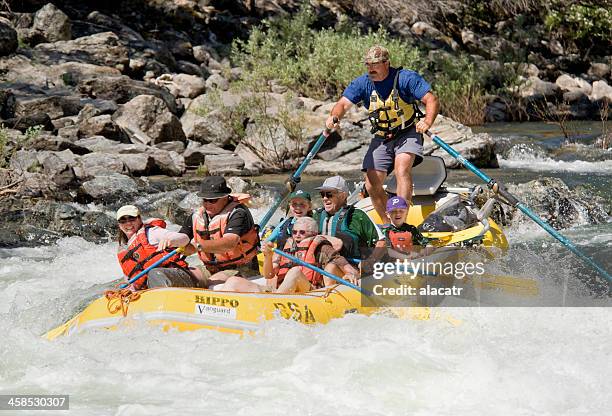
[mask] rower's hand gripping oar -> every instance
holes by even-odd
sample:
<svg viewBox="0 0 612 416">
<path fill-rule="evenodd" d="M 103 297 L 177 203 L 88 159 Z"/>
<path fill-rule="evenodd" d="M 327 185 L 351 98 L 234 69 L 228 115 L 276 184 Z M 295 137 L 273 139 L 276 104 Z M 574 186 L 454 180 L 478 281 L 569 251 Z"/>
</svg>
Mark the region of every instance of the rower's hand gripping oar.
<svg viewBox="0 0 612 416">
<path fill-rule="evenodd" d="M 285 184 L 285 189 L 282 194 L 269 209 L 259 223 L 259 228 L 263 231 L 265 226 L 281 204 L 283 203 L 290 193 L 294 191 L 301 179 L 301 175 L 311 161 L 325 142 L 326 138 L 331 134 L 332 130 L 327 128 L 325 128 L 304 160 L 293 174 L 293 175 L 289 177 Z M 338 118 L 334 118 L 334 123 L 338 122 Z"/>
<path fill-rule="evenodd" d="M 176 254 L 180 254 L 184 252 L 185 247 L 179 247 L 174 250 L 163 257 L 139 273 L 128 281 L 120 286 L 122 289 L 127 287 L 135 282 L 144 275 L 164 262 Z"/>
<path fill-rule="evenodd" d="M 278 249 L 274 248 L 272 250 L 276 253 L 287 258 L 293 262 L 302 266 L 306 267 L 310 269 L 334 280 L 339 283 L 340 283 L 357 290 L 363 294 L 368 295 L 364 289 L 345 280 L 316 266 L 310 264 L 292 255 Z"/>
<path fill-rule="evenodd" d="M 432 134 L 429 130 L 425 133 L 432 138 L 433 142 L 439 146 L 451 155 L 465 167 L 472 172 L 487 184 L 488 188 L 505 199 L 505 202 L 521 211 L 561 243 L 604 277 L 608 282 L 612 283 L 612 276 L 601 266 L 581 251 L 569 240 L 558 232 L 547 223 L 534 213 L 524 204 L 506 190 L 502 184 L 489 177 L 461 155 L 439 137 Z"/>
</svg>

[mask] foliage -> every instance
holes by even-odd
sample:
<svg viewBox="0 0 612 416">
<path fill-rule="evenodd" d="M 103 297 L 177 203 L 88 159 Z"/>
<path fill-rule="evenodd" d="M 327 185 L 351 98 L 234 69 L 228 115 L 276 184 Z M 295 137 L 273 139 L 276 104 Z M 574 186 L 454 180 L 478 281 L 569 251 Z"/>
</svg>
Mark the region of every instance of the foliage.
<svg viewBox="0 0 612 416">
<path fill-rule="evenodd" d="M 44 126 L 40 125 L 38 125 L 34 126 L 28 127 L 25 133 L 25 137 L 26 141 L 28 141 L 36 139 L 40 134 Z"/>
<path fill-rule="evenodd" d="M 280 102 L 273 97 L 267 89 L 267 84 L 257 83 L 252 79 L 232 85 L 232 92 L 238 96 L 239 102 L 234 105 L 225 105 L 218 91 L 214 90 L 207 92 L 207 101 L 203 106 L 190 110 L 203 117 L 211 115 L 215 110 L 215 116 L 223 128 L 232 132 L 234 146 L 241 143 L 255 153 L 272 170 L 278 169 L 283 170 L 297 166 L 296 157 L 302 154 L 305 141 L 304 130 L 304 115 L 293 110 L 292 101 L 296 98 L 290 94 L 285 94 Z"/>
<path fill-rule="evenodd" d="M 363 53 L 373 44 L 382 44 L 389 49 L 393 64 L 419 71 L 423 68 L 418 51 L 405 41 L 391 38 L 383 28 L 362 35 L 356 27 L 338 32 L 332 29 L 324 29 L 316 32 L 312 27 L 315 16 L 310 6 L 304 5 L 297 14 L 291 17 L 283 17 L 273 20 L 264 21 L 263 25 L 253 29 L 247 41 L 235 41 L 232 50 L 232 59 L 245 69 L 251 80 L 265 85 L 274 80 L 306 96 L 321 99 L 339 96 L 353 78 L 365 72 L 362 60 Z"/>
<path fill-rule="evenodd" d="M 549 31 L 558 35 L 571 41 L 584 42 L 588 44 L 601 41 L 609 43 L 612 36 L 612 10 L 608 7 L 603 6 L 598 2 L 589 1 L 583 2 L 574 2 L 568 5 L 566 1 L 555 1 L 544 20 L 546 26 Z"/>
<path fill-rule="evenodd" d="M 196 175 L 202 177 L 207 176 L 209 175 L 209 171 L 207 166 L 204 164 L 200 163 L 195 172 Z"/>
<path fill-rule="evenodd" d="M 483 81 L 488 75 L 484 69 L 478 69 L 476 65 L 465 57 L 458 58 L 445 58 L 440 61 L 440 70 L 435 77 L 434 90 L 440 101 L 442 114 L 467 125 L 476 125 L 483 124 L 485 120 L 486 93 L 483 87 Z"/>
</svg>

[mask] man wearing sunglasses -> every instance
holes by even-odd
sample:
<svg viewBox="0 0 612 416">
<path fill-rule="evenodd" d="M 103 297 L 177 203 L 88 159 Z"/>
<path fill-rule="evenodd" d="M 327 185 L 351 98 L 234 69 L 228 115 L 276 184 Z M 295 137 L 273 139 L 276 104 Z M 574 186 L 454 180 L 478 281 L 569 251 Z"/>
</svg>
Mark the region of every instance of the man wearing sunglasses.
<svg viewBox="0 0 612 416">
<path fill-rule="evenodd" d="M 439 110 L 439 101 L 431 91 L 430 85 L 416 72 L 390 66 L 388 49 L 375 45 L 367 51 L 364 61 L 367 69 L 367 73 L 353 80 L 333 108 L 326 122 L 326 126 L 331 129 L 338 127 L 338 122 L 352 106 L 361 102 L 368 108 L 371 125 L 371 132 L 374 136 L 364 159 L 362 169 L 366 174 L 366 189 L 372 200 L 372 204 L 383 221 L 388 223 L 388 217 L 385 211 L 387 196 L 382 186 L 387 176 L 394 170 L 397 180 L 397 194 L 410 203 L 413 189 L 411 169 L 422 161 L 423 147 L 423 133 L 432 126 Z M 426 113 L 423 119 L 415 100 L 419 100 L 425 105 Z"/>
<path fill-rule="evenodd" d="M 335 176 L 326 179 L 322 185 L 316 189 L 320 191 L 323 206 L 313 213 L 313 218 L 317 221 L 320 234 L 336 237 L 342 240 L 343 245 L 341 253 L 344 257 L 358 258 L 365 254 L 368 248 L 374 247 L 377 241 L 384 237 L 367 214 L 363 211 L 347 204 L 348 190 L 345 179 L 340 176 Z"/>
<path fill-rule="evenodd" d="M 225 281 L 228 277 L 238 273 L 244 276 L 251 276 L 258 273 L 258 266 L 256 257 L 259 240 L 257 229 L 250 211 L 235 198 L 230 195 L 231 190 L 222 176 L 209 176 L 203 180 L 198 194 L 202 199 L 202 205 L 184 224 L 180 232 L 188 235 L 192 240 L 192 244 L 187 246 L 186 255 L 192 254 L 196 251 L 204 266 L 198 278 L 200 287 L 205 287 Z"/>
</svg>

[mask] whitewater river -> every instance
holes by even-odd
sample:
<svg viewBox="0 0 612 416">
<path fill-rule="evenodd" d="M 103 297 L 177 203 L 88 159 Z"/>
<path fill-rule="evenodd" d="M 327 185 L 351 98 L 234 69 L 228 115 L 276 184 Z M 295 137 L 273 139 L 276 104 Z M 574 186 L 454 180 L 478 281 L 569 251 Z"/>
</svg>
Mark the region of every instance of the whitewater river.
<svg viewBox="0 0 612 416">
<path fill-rule="evenodd" d="M 0 332 L 0 394 L 70 394 L 70 411 L 57 411 L 49 414 L 94 415 L 180 415 L 184 414 L 227 415 L 609 415 L 612 408 L 609 380 L 612 375 L 612 325 L 610 308 L 462 308 L 441 310 L 437 320 L 413 321 L 381 316 L 348 316 L 324 326 L 308 327 L 289 321 L 269 321 L 256 336 L 244 338 L 207 331 L 169 334 L 143 324 L 113 332 L 95 331 L 47 342 L 39 336 L 68 318 L 108 287 L 108 282 L 121 275 L 113 243 L 93 244 L 78 238 L 66 238 L 49 247 L 0 250 Z M 578 161 L 554 149 L 555 134 L 514 126 L 511 136 L 503 126 L 488 127 L 494 134 L 510 138 L 511 142 L 534 145 L 530 162 L 524 165 L 519 152 L 510 152 L 500 161 L 503 168 L 488 173 L 509 182 L 524 182 L 542 175 L 560 177 L 572 187 L 588 184 L 609 205 L 612 200 L 610 181 L 612 174 L 610 152 L 593 152 Z M 558 292 L 571 291 L 576 278 L 597 284 L 597 277 L 557 243 L 534 226 L 522 222 L 506 231 L 514 248 L 509 260 L 499 264 L 500 271 L 532 276 L 557 286 Z M 596 225 L 582 224 L 563 232 L 610 271 L 612 263 L 612 227 L 609 223 Z M 472 179 L 466 172 L 450 172 L 450 183 L 463 183 Z M 13 413 L 0 410 L 0 414 L 37 414 L 27 411 Z"/>
</svg>

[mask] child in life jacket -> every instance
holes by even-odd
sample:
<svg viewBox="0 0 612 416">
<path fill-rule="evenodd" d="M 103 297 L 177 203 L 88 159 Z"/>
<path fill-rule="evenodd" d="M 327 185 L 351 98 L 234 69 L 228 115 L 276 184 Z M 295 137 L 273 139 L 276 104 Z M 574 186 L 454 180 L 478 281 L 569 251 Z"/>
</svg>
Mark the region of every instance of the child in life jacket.
<svg viewBox="0 0 612 416">
<path fill-rule="evenodd" d="M 306 216 L 312 217 L 312 203 L 310 194 L 308 192 L 301 190 L 296 190 L 290 194 L 288 198 L 287 217 L 275 228 L 271 232 L 267 237 L 266 240 L 276 242 L 278 248 L 283 248 L 288 239 L 292 236 L 292 232 L 293 226 L 298 218 Z"/>
<path fill-rule="evenodd" d="M 429 243 L 429 239 L 425 238 L 415 226 L 406 223 L 406 219 L 408 212 L 408 205 L 405 199 L 400 196 L 394 196 L 388 200 L 386 207 L 386 212 L 392 223 L 380 226 L 385 238 L 379 241 L 376 246 L 380 248 L 387 247 L 405 253 L 410 253 L 415 249 L 414 246 L 425 246 Z"/>
</svg>

